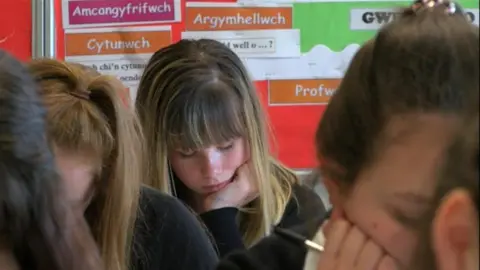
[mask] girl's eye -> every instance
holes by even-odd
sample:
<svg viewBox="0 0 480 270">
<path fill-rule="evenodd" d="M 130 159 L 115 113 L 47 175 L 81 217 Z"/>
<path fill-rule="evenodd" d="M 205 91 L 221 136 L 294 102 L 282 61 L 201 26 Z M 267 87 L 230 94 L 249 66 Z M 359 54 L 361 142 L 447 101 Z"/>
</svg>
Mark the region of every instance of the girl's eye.
<svg viewBox="0 0 480 270">
<path fill-rule="evenodd" d="M 404 225 L 408 227 L 417 227 L 422 219 L 422 216 L 418 213 L 416 211 L 412 212 L 408 212 L 403 210 L 392 208 L 390 211 L 391 215 L 399 222 Z"/>
<path fill-rule="evenodd" d="M 181 155 L 181 156 L 185 158 L 190 157 L 192 157 L 196 152 L 192 150 L 181 150 L 177 152 Z"/>
<path fill-rule="evenodd" d="M 230 143 L 223 145 L 219 146 L 218 148 L 223 151 L 230 150 L 232 147 L 233 149 L 233 142 L 230 142 Z"/>
</svg>

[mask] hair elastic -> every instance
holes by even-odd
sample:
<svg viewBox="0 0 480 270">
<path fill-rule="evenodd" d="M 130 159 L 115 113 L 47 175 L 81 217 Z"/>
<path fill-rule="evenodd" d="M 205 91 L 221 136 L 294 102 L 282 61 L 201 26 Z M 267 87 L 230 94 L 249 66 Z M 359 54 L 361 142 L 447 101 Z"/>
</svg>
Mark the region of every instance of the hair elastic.
<svg viewBox="0 0 480 270">
<path fill-rule="evenodd" d="M 79 90 L 75 91 L 69 92 L 72 96 L 82 99 L 86 100 L 90 100 L 90 93 L 91 92 L 82 90 Z"/>
<path fill-rule="evenodd" d="M 444 6 L 446 14 L 452 15 L 457 13 L 460 11 L 461 13 L 461 8 L 455 2 L 446 0 L 415 0 L 411 7 L 412 11 L 416 12 L 422 9 L 431 9 L 440 6 Z"/>
</svg>

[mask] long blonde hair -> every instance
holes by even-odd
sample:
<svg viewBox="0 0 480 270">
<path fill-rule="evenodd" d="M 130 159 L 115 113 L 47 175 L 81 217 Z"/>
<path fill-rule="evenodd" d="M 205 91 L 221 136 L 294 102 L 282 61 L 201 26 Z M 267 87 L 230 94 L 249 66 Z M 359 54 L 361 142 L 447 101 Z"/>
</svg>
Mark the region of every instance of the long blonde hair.
<svg viewBox="0 0 480 270">
<path fill-rule="evenodd" d="M 148 176 L 144 177 L 147 184 L 173 195 L 171 174 L 167 156 L 169 150 L 180 145 L 188 149 L 197 149 L 207 146 L 222 143 L 236 137 L 242 137 L 248 142 L 251 158 L 252 170 L 257 180 L 260 196 L 240 215 L 240 228 L 243 233 L 245 243 L 250 246 L 269 232 L 272 225 L 280 221 L 291 195 L 293 184 L 297 182 L 295 174 L 283 166 L 270 155 L 266 119 L 254 86 L 240 59 L 227 47 L 216 41 L 205 39 L 197 41 L 184 40 L 155 52 L 146 67 L 139 86 L 136 99 L 136 106 L 145 134 L 149 157 Z"/>
<path fill-rule="evenodd" d="M 109 270 L 119 270 L 128 269 L 135 221 L 138 203 L 142 161 L 142 136 L 138 122 L 132 109 L 127 107 L 121 98 L 121 92 L 126 89 L 118 80 L 112 77 L 101 75 L 95 71 L 84 66 L 47 59 L 30 61 L 29 68 L 40 87 L 41 96 L 47 109 L 47 126 L 49 139 L 55 147 L 75 151 L 91 150 L 100 160 L 98 177 L 94 184 L 94 195 L 85 213 L 95 239 L 99 247 L 105 267 Z"/>
</svg>

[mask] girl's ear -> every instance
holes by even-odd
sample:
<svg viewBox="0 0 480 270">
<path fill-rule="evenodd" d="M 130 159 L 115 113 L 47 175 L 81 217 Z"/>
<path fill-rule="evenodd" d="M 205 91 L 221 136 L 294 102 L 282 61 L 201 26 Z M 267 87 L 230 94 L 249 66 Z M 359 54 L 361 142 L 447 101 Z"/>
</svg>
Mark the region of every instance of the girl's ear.
<svg viewBox="0 0 480 270">
<path fill-rule="evenodd" d="M 478 256 L 479 248 L 479 244 L 478 213 L 467 191 L 461 190 L 455 190 L 445 197 L 438 209 L 432 225 L 433 241 L 433 248 L 436 254 L 437 266 L 438 270 L 463 270 L 478 269 L 479 265 L 479 260 Z"/>
<path fill-rule="evenodd" d="M 333 205 L 337 205 L 339 202 L 340 204 L 340 189 L 337 183 L 336 183 L 330 179 L 326 178 L 322 180 L 328 193 L 330 202 Z"/>
<path fill-rule="evenodd" d="M 329 197 L 330 203 L 333 207 L 332 212 L 330 218 L 331 220 L 335 220 L 340 218 L 344 218 L 343 205 L 341 197 L 341 193 L 339 185 L 334 181 L 330 179 L 324 179 L 323 181 Z"/>
</svg>

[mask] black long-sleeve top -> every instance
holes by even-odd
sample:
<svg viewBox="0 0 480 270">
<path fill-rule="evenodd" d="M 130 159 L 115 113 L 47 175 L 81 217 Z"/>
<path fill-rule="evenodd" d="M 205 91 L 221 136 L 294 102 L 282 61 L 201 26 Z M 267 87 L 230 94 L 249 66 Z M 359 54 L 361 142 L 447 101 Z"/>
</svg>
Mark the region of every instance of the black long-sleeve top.
<svg viewBox="0 0 480 270">
<path fill-rule="evenodd" d="M 134 241 L 131 258 L 133 270 L 210 270 L 214 269 L 218 262 L 218 256 L 204 227 L 199 220 L 184 204 L 174 197 L 166 195 L 158 191 L 146 187 L 142 187 L 139 206 L 140 211 L 137 219 L 134 234 Z"/>
<path fill-rule="evenodd" d="M 275 234 L 273 234 L 263 239 L 249 250 L 239 251 L 234 252 L 222 259 L 215 270 L 303 270 L 305 265 L 305 261 L 307 253 L 305 246 L 288 240 Z M 328 218 L 329 214 L 327 213 L 323 216 L 314 218 L 298 226 L 291 228 L 292 231 L 309 239 L 312 239 L 324 221 Z"/>
<path fill-rule="evenodd" d="M 217 245 L 221 258 L 233 251 L 246 249 L 242 239 L 242 234 L 239 229 L 236 218 L 238 213 L 237 208 L 222 208 L 199 215 L 211 233 Z M 326 212 L 324 204 L 320 198 L 311 188 L 300 185 L 294 185 L 291 199 L 287 205 L 281 221 L 278 226 L 287 228 L 302 224 L 309 220 L 313 220 L 319 217 L 324 216 Z"/>
</svg>

